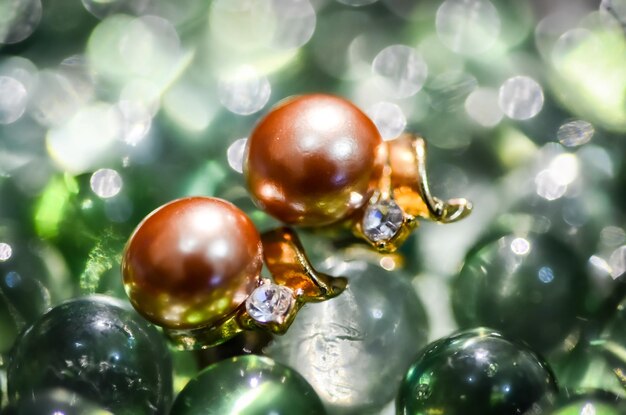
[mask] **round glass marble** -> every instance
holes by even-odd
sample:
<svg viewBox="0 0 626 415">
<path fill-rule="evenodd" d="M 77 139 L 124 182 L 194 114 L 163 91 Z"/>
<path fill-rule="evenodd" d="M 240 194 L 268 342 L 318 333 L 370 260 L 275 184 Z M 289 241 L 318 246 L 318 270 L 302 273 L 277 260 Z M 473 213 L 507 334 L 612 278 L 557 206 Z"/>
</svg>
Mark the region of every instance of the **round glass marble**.
<svg viewBox="0 0 626 415">
<path fill-rule="evenodd" d="M 25 331 L 16 344 L 7 369 L 9 399 L 13 402 L 20 398 L 34 395 L 40 390 L 60 387 L 73 391 L 119 415 L 165 414 L 170 404 L 172 396 L 172 364 L 170 354 L 160 333 L 118 300 L 103 296 L 92 296 L 68 301 L 50 310 Z"/>
<path fill-rule="evenodd" d="M 408 371 L 400 388 L 396 403 L 398 414 L 409 415 L 437 414 L 454 415 L 479 414 L 484 415 L 523 414 L 539 401 L 557 393 L 557 386 L 551 371 L 543 360 L 524 345 L 512 342 L 496 332 L 488 329 L 480 328 L 457 333 L 433 343 L 425 348 Z"/>
<path fill-rule="evenodd" d="M 170 415 L 197 415 L 220 414 L 257 415 L 279 414 L 284 415 L 324 415 L 325 411 L 319 398 L 303 377 L 293 370 L 268 358 L 251 355 L 247 355 L 218 362 L 206 368 L 181 391 L 173 405 Z"/>
<path fill-rule="evenodd" d="M 559 382 L 560 390 L 577 391 L 600 390 L 619 396 L 626 397 L 626 392 L 614 370 L 618 371 L 626 366 L 626 359 L 607 359 L 604 353 L 602 341 L 592 337 L 592 342 L 581 341 L 574 349 L 565 354 L 559 354 L 551 358 L 550 363 Z"/>
<path fill-rule="evenodd" d="M 457 321 L 461 327 L 490 326 L 513 338 L 523 339 L 539 352 L 549 352 L 562 343 L 566 337 L 577 328 L 587 289 L 586 277 L 583 272 L 585 266 L 580 263 L 575 252 L 555 238 L 548 234 L 525 235 L 507 234 L 507 235 L 480 243 L 469 252 L 458 278 L 453 282 L 452 305 Z"/>
<path fill-rule="evenodd" d="M 269 356 L 297 370 L 313 387 L 326 406 L 329 413 L 356 414 L 372 413 L 379 410 L 392 400 L 405 371 L 412 361 L 417 350 L 426 345 L 429 327 L 425 311 L 411 284 L 409 276 L 396 270 L 392 273 L 362 260 L 351 260 L 338 255 L 327 258 L 318 269 L 332 275 L 343 275 L 350 280 L 346 290 L 338 297 L 326 302 L 308 305 L 302 309 L 287 333 L 275 339 L 265 351 Z"/>
<path fill-rule="evenodd" d="M 594 348 L 601 353 L 609 367 L 626 392 L 626 382 L 624 375 L 626 372 L 626 360 L 623 352 L 626 341 L 626 300 L 622 300 L 622 302 L 618 305 L 615 313 L 611 319 L 609 320 L 599 338 L 593 341 Z"/>
<path fill-rule="evenodd" d="M 71 295 L 71 281 L 64 262 L 59 253 L 50 245 L 33 241 L 14 223 L 0 220 L 0 270 L 0 355 L 9 352 L 20 332 L 33 322 L 52 306 L 57 304 Z M 14 192 L 1 192 L 0 198 L 9 197 L 15 197 Z"/>
<path fill-rule="evenodd" d="M 32 396 L 27 396 L 6 408 L 2 415 L 106 415 L 112 415 L 112 413 L 100 407 L 72 392 L 62 389 L 51 389 L 36 394 Z"/>
<path fill-rule="evenodd" d="M 611 393 L 601 390 L 584 390 L 586 392 L 569 395 L 567 390 L 553 402 L 551 400 L 534 408 L 530 414 L 545 415 L 620 415 L 626 413 L 626 402 L 621 398 Z"/>
</svg>

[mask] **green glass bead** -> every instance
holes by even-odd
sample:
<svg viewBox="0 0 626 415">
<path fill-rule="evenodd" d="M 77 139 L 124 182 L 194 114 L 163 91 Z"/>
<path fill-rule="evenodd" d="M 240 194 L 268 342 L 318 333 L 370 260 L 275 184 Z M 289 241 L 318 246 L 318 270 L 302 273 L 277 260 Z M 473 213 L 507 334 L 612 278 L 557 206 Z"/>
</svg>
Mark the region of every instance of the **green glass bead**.
<svg viewBox="0 0 626 415">
<path fill-rule="evenodd" d="M 603 353 L 602 347 L 595 340 L 591 346 L 585 341 L 578 344 L 574 350 L 566 354 L 551 360 L 550 362 L 561 388 L 575 391 L 580 390 L 598 389 L 607 391 L 622 397 L 626 397 L 626 392 L 622 387 L 618 378 L 613 371 L 613 367 L 609 363 Z"/>
<path fill-rule="evenodd" d="M 397 413 L 404 415 L 458 415 L 477 414 L 486 415 L 521 414 L 530 409 L 535 403 L 549 395 L 557 392 L 557 386 L 551 371 L 545 362 L 528 348 L 506 339 L 500 334 L 489 329 L 479 328 L 457 333 L 433 343 L 422 351 L 416 361 L 409 369 L 401 385 L 396 403 Z"/>
<path fill-rule="evenodd" d="M 391 401 L 396 393 L 406 369 L 412 362 L 417 351 L 427 344 L 429 328 L 425 311 L 407 275 L 398 271 L 391 272 L 362 260 L 350 260 L 343 256 L 336 255 L 328 258 L 318 269 L 331 275 L 344 275 L 349 281 L 347 289 L 338 297 L 326 302 L 308 305 L 302 309 L 286 334 L 275 338 L 266 351 L 269 356 L 297 370 L 314 388 L 331 414 L 360 414 L 375 413 Z"/>
<path fill-rule="evenodd" d="M 614 314 L 605 327 L 599 338 L 591 342 L 594 348 L 599 351 L 624 390 L 626 390 L 626 299 L 617 306 Z"/>
<path fill-rule="evenodd" d="M 53 247 L 40 241 L 26 237 L 17 231 L 18 225 L 0 221 L 0 354 L 8 353 L 20 331 L 39 317 L 53 305 L 57 304 L 71 295 L 72 291 L 71 282 L 63 259 Z"/>
<path fill-rule="evenodd" d="M 100 407 L 72 392 L 62 389 L 54 389 L 39 393 L 34 396 L 26 396 L 6 409 L 3 415 L 70 415 L 112 415 L 112 413 Z"/>
<path fill-rule="evenodd" d="M 110 271 L 119 269 L 119 255 L 127 238 L 136 223 L 130 216 L 133 212 L 135 199 L 143 197 L 139 195 L 131 202 L 123 192 L 111 198 L 103 199 L 97 196 L 92 189 L 90 183 L 91 174 L 83 174 L 75 177 L 67 174 L 51 177 L 47 185 L 41 193 L 35 206 L 34 218 L 36 231 L 40 237 L 53 242 L 63 255 L 71 272 L 78 280 L 77 287 L 82 294 L 101 293 L 108 290 L 110 282 L 105 279 L 110 275 L 119 282 L 119 274 L 113 276 Z M 122 214 L 126 208 L 127 215 Z"/>
<path fill-rule="evenodd" d="M 625 410 L 624 406 L 618 407 L 604 403 L 592 402 L 585 400 L 572 403 L 555 409 L 549 412 L 545 412 L 546 415 L 619 415 L 623 415 Z"/>
<path fill-rule="evenodd" d="M 50 310 L 25 331 L 18 340 L 8 365 L 8 393 L 11 401 L 35 394 L 38 390 L 60 387 L 73 391 L 105 407 L 118 415 L 164 414 L 169 406 L 172 395 L 172 365 L 170 353 L 161 334 L 122 302 L 113 298 L 101 296 L 93 296 L 68 301 Z"/>
<path fill-rule="evenodd" d="M 475 247 L 468 255 L 459 275 L 453 283 L 452 298 L 454 314 L 461 328 L 488 326 L 500 331 L 509 337 L 523 340 L 537 351 L 548 353 L 563 343 L 566 337 L 579 328 L 579 317 L 585 298 L 587 283 L 583 265 L 566 245 L 547 234 L 533 234 L 523 235 L 509 234 Z"/>
<path fill-rule="evenodd" d="M 319 398 L 303 377 L 293 370 L 268 358 L 250 355 L 223 360 L 206 368 L 182 390 L 176 399 L 170 413 L 172 415 L 207 415 L 211 414 L 228 415 L 323 415 L 325 411 Z"/>
<path fill-rule="evenodd" d="M 626 413 L 626 402 L 617 396 L 603 390 L 589 390 L 581 393 L 576 393 L 571 396 L 567 390 L 557 398 L 553 400 L 547 400 L 543 403 L 534 407 L 525 415 L 622 415 Z"/>
</svg>

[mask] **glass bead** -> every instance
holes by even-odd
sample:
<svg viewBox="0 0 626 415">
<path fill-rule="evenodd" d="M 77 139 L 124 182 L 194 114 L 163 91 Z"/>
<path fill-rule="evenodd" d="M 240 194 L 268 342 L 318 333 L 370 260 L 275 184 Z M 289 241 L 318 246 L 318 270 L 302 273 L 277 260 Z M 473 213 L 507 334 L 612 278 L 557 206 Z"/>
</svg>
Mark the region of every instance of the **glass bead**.
<svg viewBox="0 0 626 415">
<path fill-rule="evenodd" d="M 394 397 L 406 368 L 412 361 L 417 350 L 426 345 L 428 333 L 428 321 L 422 304 L 416 294 L 407 275 L 396 270 L 392 273 L 361 259 L 354 260 L 341 256 L 334 256 L 325 260 L 317 269 L 332 275 L 343 275 L 349 279 L 348 288 L 340 296 L 324 303 L 310 304 L 301 310 L 287 333 L 279 337 L 266 349 L 267 355 L 295 369 L 311 384 L 326 406 L 329 413 L 336 414 L 342 413 L 361 414 L 379 410 Z"/>
<path fill-rule="evenodd" d="M 182 390 L 175 401 L 170 414 L 175 415 L 235 414 L 244 415 L 266 415 L 270 414 L 293 415 L 323 415 L 325 411 L 319 398 L 303 377 L 293 370 L 268 358 L 250 355 L 228 359 L 214 364 L 204 370 Z"/>
<path fill-rule="evenodd" d="M 40 415 L 112 415 L 112 413 L 102 408 L 74 393 L 63 389 L 53 389 L 40 392 L 33 396 L 28 396 L 21 399 L 6 409 L 3 415 L 31 415 L 35 414 Z"/>
<path fill-rule="evenodd" d="M 603 390 L 598 390 L 590 389 L 583 392 L 570 394 L 567 390 L 554 400 L 551 399 L 544 403 L 533 408 L 528 415 L 618 415 L 626 413 L 626 402 L 621 398 Z"/>
<path fill-rule="evenodd" d="M 71 300 L 51 309 L 26 330 L 18 340 L 8 365 L 8 394 L 12 402 L 46 388 L 62 387 L 75 392 L 107 408 L 117 415 L 164 414 L 169 407 L 172 396 L 172 365 L 170 353 L 160 333 L 118 300 L 103 296 L 93 296 Z"/>
<path fill-rule="evenodd" d="M 478 328 L 457 333 L 433 343 L 425 348 L 408 371 L 400 388 L 396 403 L 397 414 L 410 415 L 434 414 L 451 415 L 479 414 L 484 415 L 517 414 L 525 413 L 537 402 L 557 392 L 557 386 L 551 371 L 545 362 L 527 347 L 508 340 L 490 329 Z"/>
<path fill-rule="evenodd" d="M 608 322 L 598 339 L 592 341 L 593 345 L 600 353 L 604 358 L 609 367 L 623 388 L 622 393 L 626 390 L 626 359 L 623 352 L 626 345 L 626 300 L 623 300 L 618 306 L 613 316 Z"/>
<path fill-rule="evenodd" d="M 626 391 L 621 384 L 618 376 L 613 372 L 613 368 L 619 368 L 620 365 L 614 366 L 610 364 L 603 352 L 604 352 L 602 343 L 595 340 L 590 343 L 586 341 L 581 341 L 574 350 L 564 355 L 551 359 L 550 363 L 559 382 L 560 388 L 575 391 L 596 389 L 606 391 L 622 397 L 626 397 Z M 620 366 L 625 367 L 626 362 L 622 361 Z"/>
<path fill-rule="evenodd" d="M 548 234 L 534 234 L 524 235 L 508 234 L 499 238 L 481 242 L 470 251 L 459 275 L 453 283 L 452 300 L 454 313 L 459 324 L 463 328 L 486 326 L 499 330 L 509 337 L 524 340 L 536 350 L 545 353 L 550 352 L 563 343 L 564 339 L 577 328 L 587 289 L 584 267 L 570 248 Z"/>
<path fill-rule="evenodd" d="M 42 242 L 29 238 L 17 231 L 18 227 L 12 223 L 1 221 L 0 226 L 0 242 L 4 247 L 3 255 L 0 259 L 0 354 L 8 353 L 20 331 L 35 320 L 53 305 L 57 304 L 71 295 L 71 282 L 63 259 L 55 248 Z"/>
</svg>

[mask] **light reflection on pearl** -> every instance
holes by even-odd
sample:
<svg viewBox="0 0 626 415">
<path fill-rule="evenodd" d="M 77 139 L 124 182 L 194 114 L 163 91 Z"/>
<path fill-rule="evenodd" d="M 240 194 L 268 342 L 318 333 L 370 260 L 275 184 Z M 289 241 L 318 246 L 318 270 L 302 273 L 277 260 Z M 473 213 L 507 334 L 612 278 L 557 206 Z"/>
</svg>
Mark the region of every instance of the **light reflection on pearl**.
<svg viewBox="0 0 626 415">
<path fill-rule="evenodd" d="M 258 73 L 252 66 L 243 66 L 229 78 L 221 80 L 218 86 L 218 97 L 223 106 L 233 113 L 241 115 L 249 115 L 259 111 L 265 106 L 269 99 L 271 92 L 271 87 L 267 77 Z"/>
<path fill-rule="evenodd" d="M 499 105 L 502 111 L 510 118 L 517 120 L 526 120 L 535 116 L 541 111 L 544 101 L 543 91 L 540 85 L 532 78 L 525 76 L 516 76 L 506 80 L 499 89 Z"/>
<path fill-rule="evenodd" d="M 10 124 L 18 120 L 23 115 L 26 108 L 28 98 L 26 89 L 22 83 L 13 78 L 5 76 L 0 76 L 0 124 Z"/>
<path fill-rule="evenodd" d="M 486 0 L 445 0 L 438 9 L 436 16 L 436 27 L 439 38 L 446 46 L 455 52 L 469 55 L 484 52 L 491 48 L 495 43 L 500 33 L 500 18 L 496 9 L 490 1 Z"/>
<path fill-rule="evenodd" d="M 227 152 L 227 159 L 230 167 L 234 170 L 239 173 L 243 173 L 243 160 L 246 146 L 247 142 L 247 138 L 241 138 L 236 140 L 228 147 Z"/>
<path fill-rule="evenodd" d="M 398 137 L 403 132 L 407 124 L 407 120 L 401 108 L 396 104 L 388 102 L 378 102 L 367 109 L 366 113 L 372 120 L 377 127 L 384 141 L 385 140 L 391 140 Z"/>
<path fill-rule="evenodd" d="M 363 199 L 363 195 L 357 192 L 351 192 L 349 198 L 349 205 L 352 207 L 356 207 L 361 206 Z"/>
<path fill-rule="evenodd" d="M 101 198 L 105 199 L 113 197 L 117 195 L 121 191 L 123 183 L 121 176 L 116 170 L 106 168 L 98 170 L 92 174 L 90 181 L 90 187 L 95 194 Z"/>
<path fill-rule="evenodd" d="M 330 146 L 330 153 L 335 159 L 340 160 L 348 160 L 353 153 L 353 147 L 357 145 L 356 141 L 346 138 L 342 138 L 334 142 Z"/>
<path fill-rule="evenodd" d="M 415 49 L 408 46 L 400 45 L 393 45 L 385 48 L 377 54 L 372 63 L 372 70 L 376 77 L 377 82 L 382 90 L 388 93 L 394 98 L 407 98 L 414 95 L 421 89 L 428 75 L 428 68 L 423 58 Z"/>
</svg>

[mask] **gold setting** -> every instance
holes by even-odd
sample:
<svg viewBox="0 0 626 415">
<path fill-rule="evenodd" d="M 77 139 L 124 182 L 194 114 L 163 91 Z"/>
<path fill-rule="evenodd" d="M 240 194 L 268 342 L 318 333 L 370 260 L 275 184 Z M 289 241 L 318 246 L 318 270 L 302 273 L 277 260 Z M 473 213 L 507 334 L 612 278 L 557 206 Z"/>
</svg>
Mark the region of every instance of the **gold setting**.
<svg viewBox="0 0 626 415">
<path fill-rule="evenodd" d="M 404 134 L 396 139 L 386 142 L 387 150 L 387 158 L 377 190 L 369 201 L 369 205 L 373 205 L 382 201 L 393 201 L 399 206 L 403 213 L 403 220 L 398 230 L 390 240 L 372 241 L 363 233 L 362 222 L 368 204 L 352 220 L 352 231 L 358 237 L 366 241 L 380 252 L 389 253 L 397 250 L 419 224 L 418 218 L 426 219 L 441 223 L 453 223 L 466 217 L 472 212 L 473 204 L 464 198 L 456 198 L 444 201 L 432 195 L 429 188 L 426 167 L 426 144 L 422 137 L 410 134 Z"/>
<path fill-rule="evenodd" d="M 315 270 L 306 256 L 297 234 L 286 226 L 261 234 L 265 264 L 273 278 L 273 283 L 290 288 L 293 292 L 295 302 L 285 316 L 277 321 L 272 321 L 265 323 L 254 320 L 248 313 L 244 302 L 234 311 L 215 324 L 191 329 L 181 330 L 164 328 L 165 333 L 177 347 L 184 350 L 203 349 L 219 345 L 245 330 L 263 330 L 276 334 L 284 334 L 292 323 L 295 317 L 304 304 L 308 302 L 321 302 L 335 297 L 342 293 L 347 286 L 347 279 L 343 277 L 335 277 L 321 273 Z M 261 277 L 259 286 L 270 281 Z"/>
</svg>

